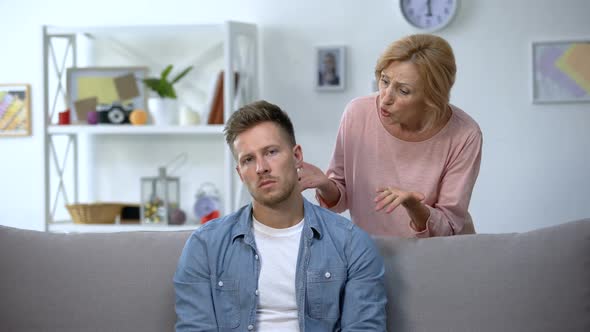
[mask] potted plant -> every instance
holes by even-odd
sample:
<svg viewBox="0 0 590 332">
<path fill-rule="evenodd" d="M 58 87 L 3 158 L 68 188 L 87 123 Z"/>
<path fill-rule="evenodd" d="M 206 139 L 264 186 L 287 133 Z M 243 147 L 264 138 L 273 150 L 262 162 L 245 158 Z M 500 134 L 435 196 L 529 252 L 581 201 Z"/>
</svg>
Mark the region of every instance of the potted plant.
<svg viewBox="0 0 590 332">
<path fill-rule="evenodd" d="M 143 79 L 144 84 L 158 96 L 148 99 L 148 108 L 156 124 L 178 124 L 178 117 L 177 96 L 174 88 L 174 84 L 184 77 L 193 67 L 189 66 L 171 80 L 168 78 L 174 66 L 170 64 L 162 71 L 160 77 L 152 77 Z"/>
</svg>

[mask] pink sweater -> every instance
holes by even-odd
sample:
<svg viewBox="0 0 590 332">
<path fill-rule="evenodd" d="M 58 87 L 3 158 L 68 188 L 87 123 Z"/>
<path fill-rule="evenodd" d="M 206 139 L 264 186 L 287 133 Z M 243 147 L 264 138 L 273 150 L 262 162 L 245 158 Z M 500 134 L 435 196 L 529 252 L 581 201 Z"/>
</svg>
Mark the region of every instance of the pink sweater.
<svg viewBox="0 0 590 332">
<path fill-rule="evenodd" d="M 481 158 L 482 134 L 478 124 L 468 115 L 457 107 L 451 105 L 453 113 L 447 125 L 433 137 L 421 142 L 411 142 L 403 141 L 389 134 L 383 126 L 379 118 L 377 106 L 377 94 L 355 99 L 348 104 L 342 118 L 332 159 L 327 174 L 335 182 L 340 192 L 340 200 L 330 209 L 336 212 L 341 212 L 349 209 L 353 221 L 370 234 L 406 237 L 426 237 L 452 235 L 461 233 L 466 221 L 471 222 L 468 209 L 473 188 L 479 172 Z M 415 232 L 410 226 L 410 219 L 405 209 L 401 205 L 390 214 L 375 210 L 376 189 L 382 186 L 393 186 L 404 190 L 421 192 L 425 197 L 424 202 L 430 210 L 430 217 L 427 222 L 427 229 L 422 232 Z M 324 201 L 317 195 L 320 205 L 327 207 Z"/>
</svg>

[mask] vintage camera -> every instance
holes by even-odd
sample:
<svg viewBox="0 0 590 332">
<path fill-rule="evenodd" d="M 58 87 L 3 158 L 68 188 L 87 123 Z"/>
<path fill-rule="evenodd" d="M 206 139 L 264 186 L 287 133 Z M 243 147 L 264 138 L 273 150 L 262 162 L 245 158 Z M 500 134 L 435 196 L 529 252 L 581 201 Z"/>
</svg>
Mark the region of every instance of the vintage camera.
<svg viewBox="0 0 590 332">
<path fill-rule="evenodd" d="M 97 107 L 98 119 L 98 124 L 126 124 L 130 123 L 129 118 L 130 113 L 133 111 L 133 104 L 124 105 L 120 103 L 113 103 L 111 104 L 102 104 Z"/>
</svg>

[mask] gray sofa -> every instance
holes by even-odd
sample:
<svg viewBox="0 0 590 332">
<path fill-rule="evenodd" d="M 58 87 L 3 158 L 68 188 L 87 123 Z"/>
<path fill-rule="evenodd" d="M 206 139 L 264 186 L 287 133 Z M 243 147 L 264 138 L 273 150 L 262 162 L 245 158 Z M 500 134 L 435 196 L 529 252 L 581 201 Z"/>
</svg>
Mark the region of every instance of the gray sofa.
<svg viewBox="0 0 590 332">
<path fill-rule="evenodd" d="M 388 305 L 388 331 L 590 331 L 590 218 L 521 234 L 473 235 L 416 240 L 378 238 L 377 242 L 386 262 Z M 142 232 L 94 234 L 55 234 L 0 227 L 0 331 L 77 331 L 172 331 L 175 320 L 172 278 L 180 252 L 190 232 Z"/>
</svg>

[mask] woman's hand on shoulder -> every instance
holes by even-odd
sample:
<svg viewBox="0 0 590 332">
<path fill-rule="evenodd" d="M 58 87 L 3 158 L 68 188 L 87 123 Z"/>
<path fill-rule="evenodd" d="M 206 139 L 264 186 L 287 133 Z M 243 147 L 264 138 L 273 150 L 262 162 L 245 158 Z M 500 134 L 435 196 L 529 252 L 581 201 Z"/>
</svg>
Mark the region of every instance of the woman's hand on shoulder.
<svg viewBox="0 0 590 332">
<path fill-rule="evenodd" d="M 418 192 L 407 191 L 394 187 L 381 187 L 376 190 L 377 195 L 374 200 L 376 205 L 374 210 L 379 211 L 384 210 L 385 213 L 390 213 L 396 208 L 400 205 L 402 205 L 406 208 L 411 208 L 424 200 L 424 195 Z"/>
<path fill-rule="evenodd" d="M 316 166 L 302 161 L 302 167 L 298 168 L 298 174 L 300 187 L 302 191 L 315 188 L 320 189 L 329 185 L 330 181 L 326 174 L 322 170 Z"/>
</svg>

